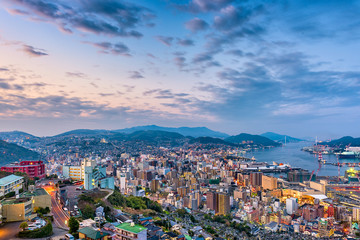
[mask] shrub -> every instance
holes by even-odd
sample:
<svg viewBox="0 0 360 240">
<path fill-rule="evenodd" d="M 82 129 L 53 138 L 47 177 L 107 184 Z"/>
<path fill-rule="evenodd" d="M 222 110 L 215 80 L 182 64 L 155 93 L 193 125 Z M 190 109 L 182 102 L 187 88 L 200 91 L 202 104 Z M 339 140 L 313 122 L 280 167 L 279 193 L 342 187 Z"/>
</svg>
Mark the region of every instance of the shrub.
<svg viewBox="0 0 360 240">
<path fill-rule="evenodd" d="M 74 217 L 70 217 L 68 224 L 70 231 L 69 229 L 69 233 L 71 233 L 72 234 L 77 232 L 79 228 L 79 223 Z"/>
<path fill-rule="evenodd" d="M 5 195 L 5 198 L 9 198 L 15 196 L 15 192 L 13 191 L 14 192 L 10 192 Z"/>
<path fill-rule="evenodd" d="M 27 230 L 19 232 L 17 235 L 20 238 L 41 238 L 50 236 L 53 234 L 53 230 L 51 221 L 49 220 L 47 220 L 47 224 L 43 227 L 38 229 L 32 230 Z"/>
</svg>

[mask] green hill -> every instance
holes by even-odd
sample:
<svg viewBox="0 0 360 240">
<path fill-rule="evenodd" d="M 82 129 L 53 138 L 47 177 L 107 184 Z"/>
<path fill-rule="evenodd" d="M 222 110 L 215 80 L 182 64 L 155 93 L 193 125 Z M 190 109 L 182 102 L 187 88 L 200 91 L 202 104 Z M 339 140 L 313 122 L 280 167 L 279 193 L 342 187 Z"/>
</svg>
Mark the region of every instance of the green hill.
<svg viewBox="0 0 360 240">
<path fill-rule="evenodd" d="M 268 138 L 271 140 L 278 142 L 285 143 L 285 138 L 287 143 L 296 142 L 304 141 L 304 140 L 288 136 L 289 135 L 283 135 L 271 132 L 267 132 L 260 135 L 261 136 Z"/>
<path fill-rule="evenodd" d="M 276 142 L 268 138 L 258 135 L 254 135 L 243 133 L 240 134 L 235 136 L 232 136 L 225 139 L 225 141 L 233 143 L 242 144 L 248 142 L 252 142 L 252 144 L 263 146 L 281 146 L 281 143 Z"/>
<path fill-rule="evenodd" d="M 188 142 L 191 144 L 197 143 L 202 144 L 215 144 L 230 145 L 234 145 L 233 143 L 227 142 L 223 140 L 218 138 L 206 137 L 200 137 L 192 139 Z"/>
<path fill-rule="evenodd" d="M 39 154 L 35 152 L 22 147 L 15 144 L 5 142 L 5 141 L 0 140 L 0 166 L 16 161 L 31 159 L 37 159 L 39 156 Z"/>
<path fill-rule="evenodd" d="M 346 136 L 339 139 L 333 140 L 329 142 L 322 142 L 317 144 L 326 145 L 337 147 L 345 147 L 349 145 L 354 147 L 355 146 L 360 146 L 360 138 L 354 138 L 350 136 Z"/>
</svg>

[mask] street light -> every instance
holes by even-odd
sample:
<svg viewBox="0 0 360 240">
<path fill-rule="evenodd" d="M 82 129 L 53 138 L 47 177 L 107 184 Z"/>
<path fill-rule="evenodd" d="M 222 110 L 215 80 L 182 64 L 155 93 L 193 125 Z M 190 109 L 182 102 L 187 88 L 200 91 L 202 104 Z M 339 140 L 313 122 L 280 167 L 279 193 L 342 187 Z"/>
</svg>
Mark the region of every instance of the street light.
<svg viewBox="0 0 360 240">
<path fill-rule="evenodd" d="M 65 220 L 65 224 L 67 225 L 67 220 Z"/>
</svg>

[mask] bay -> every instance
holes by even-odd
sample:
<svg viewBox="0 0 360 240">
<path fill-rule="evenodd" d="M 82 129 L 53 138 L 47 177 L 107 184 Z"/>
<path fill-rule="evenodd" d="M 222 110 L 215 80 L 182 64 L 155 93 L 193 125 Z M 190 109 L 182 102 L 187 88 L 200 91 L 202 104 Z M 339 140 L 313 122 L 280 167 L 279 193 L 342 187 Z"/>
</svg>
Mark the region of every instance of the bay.
<svg viewBox="0 0 360 240">
<path fill-rule="evenodd" d="M 301 151 L 302 148 L 306 146 L 311 146 L 315 143 L 311 142 L 301 142 L 297 143 L 289 143 L 282 147 L 278 147 L 269 149 L 254 150 L 246 153 L 246 157 L 250 158 L 254 156 L 258 162 L 266 162 L 270 164 L 274 162 L 279 163 L 289 164 L 293 167 L 298 167 L 311 171 L 309 172 L 316 171 L 319 169 L 318 156 L 307 152 Z M 320 170 L 318 174 L 320 176 L 338 176 L 338 166 L 328 165 L 322 164 Z M 323 157 L 327 162 L 332 163 L 337 163 L 337 159 L 336 155 L 323 155 Z M 359 160 L 340 159 L 339 162 L 350 162 L 359 163 Z M 345 172 L 350 167 L 340 167 L 340 174 L 343 176 Z"/>
</svg>

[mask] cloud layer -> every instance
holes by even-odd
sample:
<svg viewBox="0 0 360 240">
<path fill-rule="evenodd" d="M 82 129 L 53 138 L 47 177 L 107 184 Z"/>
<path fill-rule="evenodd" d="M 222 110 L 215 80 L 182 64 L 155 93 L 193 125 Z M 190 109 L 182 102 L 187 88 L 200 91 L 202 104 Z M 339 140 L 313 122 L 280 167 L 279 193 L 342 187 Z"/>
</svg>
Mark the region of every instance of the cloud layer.
<svg viewBox="0 0 360 240">
<path fill-rule="evenodd" d="M 296 126 L 302 126 L 312 131 L 332 132 L 335 122 L 344 123 L 335 134 L 350 133 L 354 126 L 352 121 L 359 120 L 360 84 L 359 60 L 354 51 L 360 47 L 358 42 L 360 26 L 357 20 L 360 10 L 358 1 L 325 1 L 307 2 L 298 0 L 288 1 L 189 0 L 178 2 L 95 0 L 91 1 L 35 0 L 7 0 L 1 3 L 13 17 L 29 20 L 26 24 L 47 33 L 51 27 L 59 30 L 59 40 L 25 36 L 30 30 L 12 36 L 11 30 L 2 25 L 4 32 L 0 39 L 2 51 L 12 47 L 15 51 L 32 57 L 31 61 L 13 60 L 0 66 L 1 117 L 44 117 L 45 114 L 54 118 L 108 119 L 118 115 L 127 120 L 140 116 L 150 123 L 171 123 L 170 119 L 178 118 L 180 123 L 208 125 L 227 132 L 280 130 L 301 133 Z M 49 73 L 45 71 L 39 74 L 27 72 L 23 69 L 39 69 L 40 65 L 55 72 Z M 10 19 L 4 11 L 4 19 Z M 23 38 L 9 40 L 18 36 Z"/>
</svg>

